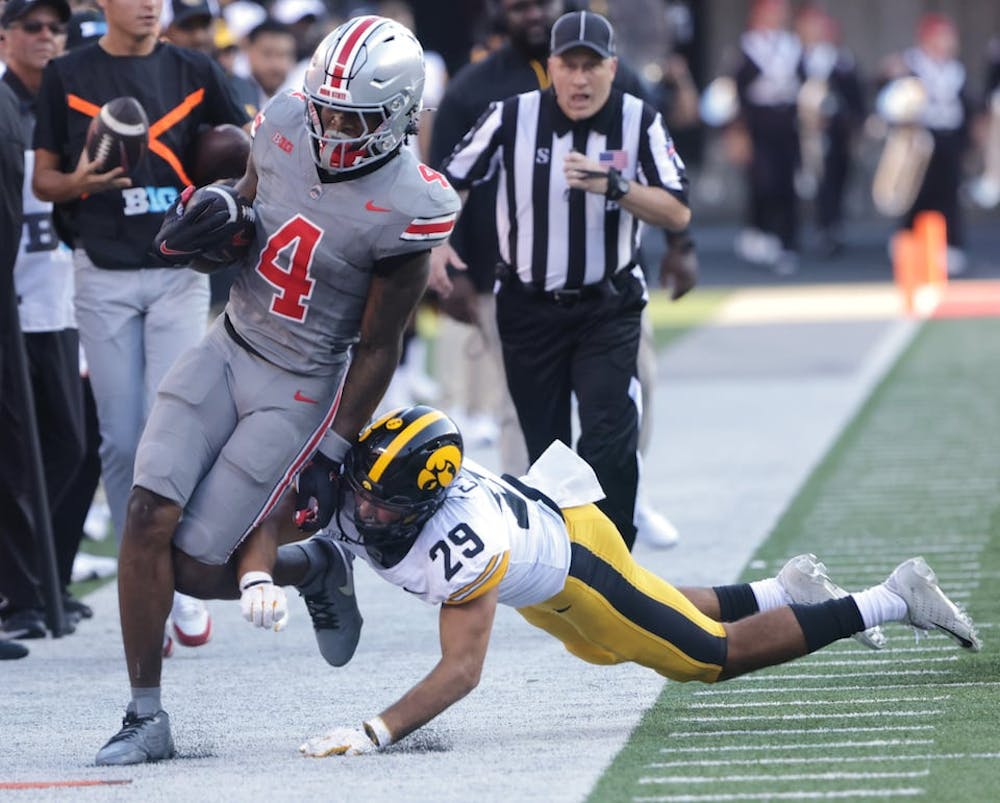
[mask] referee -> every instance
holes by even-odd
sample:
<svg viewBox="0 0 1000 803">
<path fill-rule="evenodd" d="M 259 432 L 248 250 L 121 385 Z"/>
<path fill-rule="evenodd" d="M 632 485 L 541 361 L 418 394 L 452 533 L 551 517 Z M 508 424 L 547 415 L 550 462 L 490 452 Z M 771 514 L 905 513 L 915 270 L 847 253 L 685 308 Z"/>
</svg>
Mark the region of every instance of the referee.
<svg viewBox="0 0 1000 803">
<path fill-rule="evenodd" d="M 493 103 L 444 164 L 445 173 L 465 198 L 470 187 L 498 172 L 497 225 L 501 262 L 498 268 L 497 317 L 508 384 L 533 462 L 555 437 L 571 444 L 571 394 L 577 396 L 581 431 L 576 449 L 594 467 L 608 497 L 600 504 L 631 548 L 635 537 L 634 512 L 639 466 L 637 450 L 640 390 L 636 368 L 641 313 L 648 297 L 636 255 L 640 222 L 676 231 L 689 223 L 684 169 L 658 112 L 636 96 L 611 89 L 616 70 L 613 28 L 603 16 L 585 11 L 562 15 L 553 26 L 548 70 L 553 86 Z"/>
</svg>

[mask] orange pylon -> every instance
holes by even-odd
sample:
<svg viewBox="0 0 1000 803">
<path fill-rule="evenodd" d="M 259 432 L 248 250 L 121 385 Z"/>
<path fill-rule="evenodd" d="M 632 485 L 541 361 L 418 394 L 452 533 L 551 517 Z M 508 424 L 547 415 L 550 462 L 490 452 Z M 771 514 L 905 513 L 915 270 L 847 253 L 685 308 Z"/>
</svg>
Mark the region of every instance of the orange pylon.
<svg viewBox="0 0 1000 803">
<path fill-rule="evenodd" d="M 917 245 L 917 256 L 916 283 L 941 287 L 947 283 L 947 229 L 944 215 L 936 211 L 924 211 L 915 216 L 913 230 Z"/>
<path fill-rule="evenodd" d="M 892 238 L 892 257 L 894 281 L 902 297 L 904 309 L 907 314 L 914 314 L 914 299 L 917 283 L 916 271 L 917 267 L 917 242 L 914 233 L 909 229 L 898 231 Z"/>
</svg>

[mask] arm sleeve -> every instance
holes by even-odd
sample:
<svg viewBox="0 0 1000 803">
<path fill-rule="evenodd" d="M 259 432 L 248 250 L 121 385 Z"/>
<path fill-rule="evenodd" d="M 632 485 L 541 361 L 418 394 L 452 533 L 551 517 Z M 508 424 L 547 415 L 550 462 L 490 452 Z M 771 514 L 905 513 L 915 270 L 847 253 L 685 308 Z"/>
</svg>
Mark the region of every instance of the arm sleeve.
<svg viewBox="0 0 1000 803">
<path fill-rule="evenodd" d="M 34 130 L 32 147 L 44 149 L 71 159 L 75 155 L 63 153 L 67 142 L 67 110 L 65 92 L 61 77 L 51 60 L 45 68 L 36 106 L 36 124 Z"/>
<path fill-rule="evenodd" d="M 683 162 L 677 152 L 672 139 L 659 112 L 645 103 L 642 115 L 642 128 L 640 135 L 638 174 L 647 186 L 659 187 L 666 190 L 687 206 L 687 190 L 688 182 Z"/>
<path fill-rule="evenodd" d="M 468 132 L 460 143 L 442 165 L 442 170 L 452 184 L 459 190 L 466 189 L 491 177 L 494 169 L 493 158 L 500 146 L 500 135 L 508 103 L 516 103 L 516 97 L 505 102 L 495 102 L 491 104 L 474 127 Z"/>
</svg>

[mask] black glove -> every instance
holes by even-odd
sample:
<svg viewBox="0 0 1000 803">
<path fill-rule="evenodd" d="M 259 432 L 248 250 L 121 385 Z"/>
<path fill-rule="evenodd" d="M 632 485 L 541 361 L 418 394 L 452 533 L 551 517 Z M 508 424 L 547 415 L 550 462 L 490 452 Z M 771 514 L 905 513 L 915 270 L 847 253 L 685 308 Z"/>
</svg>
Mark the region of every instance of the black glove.
<svg viewBox="0 0 1000 803">
<path fill-rule="evenodd" d="M 297 481 L 297 499 L 294 517 L 296 525 L 304 532 L 314 532 L 324 528 L 328 525 L 338 505 L 339 495 L 341 464 L 331 459 L 318 450 L 300 472 Z"/>
<path fill-rule="evenodd" d="M 694 242 L 687 232 L 667 232 L 667 239 L 668 250 L 662 260 L 660 268 L 660 286 L 672 288 L 671 300 L 676 301 L 690 291 L 697 284 L 699 269 L 699 264 Z"/>
<path fill-rule="evenodd" d="M 186 265 L 197 257 L 214 262 L 231 262 L 243 254 L 253 237 L 255 215 L 252 206 L 231 187 L 224 184 L 214 184 L 202 188 L 186 187 L 166 212 L 163 223 L 153 242 L 154 251 L 158 257 L 171 264 Z"/>
</svg>

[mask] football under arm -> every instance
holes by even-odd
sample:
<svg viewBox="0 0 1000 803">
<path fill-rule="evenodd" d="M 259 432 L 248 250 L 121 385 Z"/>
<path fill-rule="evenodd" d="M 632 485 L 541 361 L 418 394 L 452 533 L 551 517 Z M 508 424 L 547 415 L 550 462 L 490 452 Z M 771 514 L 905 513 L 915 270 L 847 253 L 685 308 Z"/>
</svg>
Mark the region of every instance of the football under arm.
<svg viewBox="0 0 1000 803">
<path fill-rule="evenodd" d="M 494 587 L 482 596 L 461 605 L 442 605 L 439 620 L 441 658 L 431 672 L 400 699 L 379 715 L 392 736 L 393 741 L 397 741 L 425 724 L 469 693 L 478 685 L 488 646 L 498 600 L 498 588 Z"/>
</svg>

